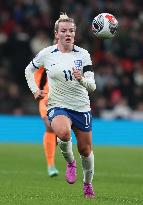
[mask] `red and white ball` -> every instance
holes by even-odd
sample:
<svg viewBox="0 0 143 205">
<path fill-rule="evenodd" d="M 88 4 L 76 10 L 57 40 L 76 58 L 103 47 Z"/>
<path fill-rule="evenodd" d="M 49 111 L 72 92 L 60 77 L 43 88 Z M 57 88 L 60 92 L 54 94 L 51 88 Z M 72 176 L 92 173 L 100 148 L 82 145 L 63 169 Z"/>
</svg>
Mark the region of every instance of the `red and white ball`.
<svg viewBox="0 0 143 205">
<path fill-rule="evenodd" d="M 102 13 L 98 15 L 93 19 L 92 24 L 92 30 L 95 35 L 99 38 L 108 39 L 112 38 L 117 34 L 118 26 L 118 21 L 115 16 L 111 15 L 113 14 L 106 13 Z"/>
</svg>

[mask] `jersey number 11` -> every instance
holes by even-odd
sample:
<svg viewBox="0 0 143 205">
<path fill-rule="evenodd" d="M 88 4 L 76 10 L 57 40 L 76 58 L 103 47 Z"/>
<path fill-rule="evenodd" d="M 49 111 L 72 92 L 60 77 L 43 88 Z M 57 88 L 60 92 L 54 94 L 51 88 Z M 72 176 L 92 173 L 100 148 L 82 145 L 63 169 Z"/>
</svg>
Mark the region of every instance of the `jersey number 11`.
<svg viewBox="0 0 143 205">
<path fill-rule="evenodd" d="M 62 71 L 64 72 L 66 81 L 71 80 L 72 82 L 72 75 L 70 70 L 65 71 L 67 70 Z"/>
</svg>

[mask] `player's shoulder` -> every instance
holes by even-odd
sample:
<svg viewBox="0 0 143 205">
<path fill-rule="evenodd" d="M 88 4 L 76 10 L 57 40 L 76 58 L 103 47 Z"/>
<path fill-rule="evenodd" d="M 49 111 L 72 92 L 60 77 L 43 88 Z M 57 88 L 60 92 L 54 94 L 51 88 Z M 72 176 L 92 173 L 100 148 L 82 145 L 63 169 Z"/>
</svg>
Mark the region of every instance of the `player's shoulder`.
<svg viewBox="0 0 143 205">
<path fill-rule="evenodd" d="M 89 52 L 85 49 L 76 45 L 74 45 L 74 49 L 72 49 L 76 52 L 78 52 L 84 55 L 89 55 Z"/>
<path fill-rule="evenodd" d="M 45 54 L 54 52 L 57 48 L 56 45 L 53 45 L 46 47 L 41 50 L 41 52 Z"/>
</svg>

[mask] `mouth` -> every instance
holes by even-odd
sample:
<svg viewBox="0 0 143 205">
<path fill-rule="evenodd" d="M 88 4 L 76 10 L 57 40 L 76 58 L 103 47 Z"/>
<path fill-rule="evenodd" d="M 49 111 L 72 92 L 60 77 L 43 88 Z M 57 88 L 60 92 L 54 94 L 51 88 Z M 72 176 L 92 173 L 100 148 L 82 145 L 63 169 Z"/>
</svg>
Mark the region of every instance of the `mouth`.
<svg viewBox="0 0 143 205">
<path fill-rule="evenodd" d="M 65 42 L 66 41 L 68 43 L 72 42 L 71 41 L 71 38 L 66 38 Z"/>
</svg>

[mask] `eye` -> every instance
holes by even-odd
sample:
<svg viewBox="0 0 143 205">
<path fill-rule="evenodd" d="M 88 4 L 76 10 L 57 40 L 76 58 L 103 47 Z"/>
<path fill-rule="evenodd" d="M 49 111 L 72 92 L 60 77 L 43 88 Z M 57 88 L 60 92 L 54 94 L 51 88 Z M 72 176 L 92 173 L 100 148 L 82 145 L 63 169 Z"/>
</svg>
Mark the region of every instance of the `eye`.
<svg viewBox="0 0 143 205">
<path fill-rule="evenodd" d="M 61 30 L 62 33 L 65 33 L 67 31 L 65 30 Z"/>
<path fill-rule="evenodd" d="M 74 29 L 70 30 L 71 33 L 75 32 L 74 31 Z"/>
</svg>

